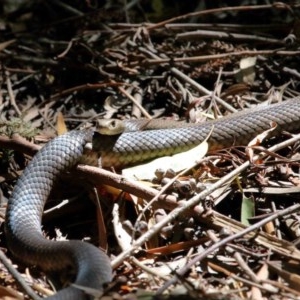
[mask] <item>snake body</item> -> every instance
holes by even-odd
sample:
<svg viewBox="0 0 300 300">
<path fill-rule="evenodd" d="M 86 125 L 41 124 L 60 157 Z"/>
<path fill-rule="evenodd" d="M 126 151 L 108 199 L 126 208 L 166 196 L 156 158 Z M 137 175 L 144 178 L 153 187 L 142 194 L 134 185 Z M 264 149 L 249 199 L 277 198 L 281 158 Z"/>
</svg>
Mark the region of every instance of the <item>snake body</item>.
<svg viewBox="0 0 300 300">
<path fill-rule="evenodd" d="M 260 132 L 270 128 L 270 122 L 274 121 L 277 125 L 277 130 L 295 131 L 300 129 L 300 97 L 285 102 L 236 114 L 216 121 L 179 128 L 125 132 L 116 136 L 96 135 L 92 129 L 80 131 L 72 131 L 54 139 L 39 151 L 29 164 L 17 182 L 8 204 L 5 228 L 9 249 L 18 258 L 24 262 L 39 266 L 46 271 L 57 271 L 72 265 L 77 271 L 75 285 L 88 287 L 97 290 L 102 290 L 103 283 L 111 281 L 112 273 L 108 257 L 96 247 L 80 241 L 51 241 L 44 238 L 41 229 L 41 220 L 45 202 L 58 175 L 74 166 L 81 160 L 87 144 L 92 142 L 94 150 L 101 153 L 102 166 L 113 166 L 118 167 L 131 164 L 161 156 L 174 154 L 191 148 L 206 139 L 208 134 L 212 131 L 209 141 L 212 149 L 229 146 L 245 144 Z M 50 299 L 56 300 L 75 299 L 87 299 L 86 295 L 77 288 L 71 286 L 60 291 Z"/>
<path fill-rule="evenodd" d="M 7 240 L 9 248 L 14 255 L 21 260 L 29 264 L 37 265 L 47 272 L 63 270 L 72 267 L 78 272 L 74 283 L 79 286 L 88 287 L 97 290 L 102 290 L 103 283 L 110 282 L 112 277 L 112 272 L 109 259 L 106 254 L 94 246 L 90 244 L 76 240 L 56 242 L 45 239 L 42 233 L 41 226 L 41 221 L 44 205 L 49 195 L 57 176 L 79 162 L 84 153 L 86 144 L 92 142 L 93 130 L 86 130 L 84 131 L 72 131 L 64 135 L 57 137 L 45 145 L 35 156 L 25 170 L 17 182 L 8 203 L 5 228 Z M 74 287 L 71 286 L 62 290 L 48 299 L 64 300 L 87 299 L 85 293 Z"/>
<path fill-rule="evenodd" d="M 210 135 L 208 142 L 211 150 L 227 147 L 234 145 L 245 145 L 261 132 L 271 128 L 271 122 L 275 122 L 277 126 L 273 133 L 275 134 L 283 130 L 293 132 L 300 129 L 300 96 L 281 103 L 243 111 L 217 120 L 198 124 L 193 124 L 179 128 L 161 129 L 153 130 L 135 131 L 129 123 L 130 131 L 122 133 L 118 137 L 114 139 L 110 136 L 103 135 L 94 139 L 94 145 L 97 151 L 101 152 L 101 160 L 102 166 L 107 167 L 113 166 L 116 168 L 130 165 L 166 155 L 171 155 L 188 150 L 202 142 Z"/>
</svg>

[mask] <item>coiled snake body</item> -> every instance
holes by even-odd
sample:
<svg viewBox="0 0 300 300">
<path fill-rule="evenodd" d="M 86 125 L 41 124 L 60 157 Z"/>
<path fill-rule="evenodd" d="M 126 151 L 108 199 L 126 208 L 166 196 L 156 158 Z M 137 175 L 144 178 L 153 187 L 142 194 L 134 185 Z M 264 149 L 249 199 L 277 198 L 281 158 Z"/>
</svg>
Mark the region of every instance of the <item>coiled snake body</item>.
<svg viewBox="0 0 300 300">
<path fill-rule="evenodd" d="M 83 155 L 87 143 L 92 143 L 94 150 L 101 153 L 102 165 L 119 167 L 164 155 L 168 155 L 189 149 L 203 141 L 209 133 L 213 129 L 209 142 L 212 148 L 217 148 L 221 146 L 240 145 L 246 143 L 259 133 L 269 128 L 271 120 L 276 122 L 278 130 L 294 131 L 300 129 L 300 97 L 282 103 L 237 114 L 217 121 L 180 128 L 126 132 L 114 137 L 94 134 L 94 130 L 73 131 L 52 140 L 34 157 L 19 179 L 9 200 L 6 216 L 5 230 L 9 248 L 16 257 L 29 264 L 37 265 L 46 271 L 58 271 L 71 265 L 77 269 L 76 285 L 102 290 L 103 283 L 111 281 L 112 277 L 112 272 L 109 259 L 104 253 L 94 246 L 80 241 L 68 241 L 58 242 L 47 240 L 43 237 L 41 229 L 41 220 L 44 206 L 57 176 L 78 163 Z M 87 299 L 85 293 L 76 288 L 71 286 L 58 292 L 50 299 Z"/>
<path fill-rule="evenodd" d="M 78 285 L 92 288 L 101 291 L 103 283 L 111 281 L 112 273 L 109 259 L 105 254 L 93 245 L 79 241 L 69 241 L 53 242 L 44 238 L 41 229 L 41 219 L 45 203 L 49 195 L 56 177 L 64 171 L 78 163 L 84 152 L 84 148 L 87 143 L 92 142 L 93 133 L 90 129 L 86 131 L 72 131 L 51 141 L 36 154 L 19 179 L 9 200 L 6 216 L 6 235 L 9 247 L 13 254 L 21 260 L 29 264 L 36 265 L 47 271 L 56 271 L 65 269 L 73 265 L 77 270 L 77 276 L 75 282 Z M 68 287 L 49 299 L 66 300 L 87 299 L 83 292 L 76 288 L 72 287 Z"/>
</svg>

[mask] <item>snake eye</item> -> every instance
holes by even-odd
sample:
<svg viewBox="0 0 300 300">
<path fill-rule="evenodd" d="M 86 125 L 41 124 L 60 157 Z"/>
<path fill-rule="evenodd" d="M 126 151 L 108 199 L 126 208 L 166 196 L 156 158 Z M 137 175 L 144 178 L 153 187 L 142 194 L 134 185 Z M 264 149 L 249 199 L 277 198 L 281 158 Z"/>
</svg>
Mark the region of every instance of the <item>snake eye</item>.
<svg viewBox="0 0 300 300">
<path fill-rule="evenodd" d="M 116 126 L 116 120 L 112 120 L 111 123 L 111 127 L 115 128 Z"/>
</svg>

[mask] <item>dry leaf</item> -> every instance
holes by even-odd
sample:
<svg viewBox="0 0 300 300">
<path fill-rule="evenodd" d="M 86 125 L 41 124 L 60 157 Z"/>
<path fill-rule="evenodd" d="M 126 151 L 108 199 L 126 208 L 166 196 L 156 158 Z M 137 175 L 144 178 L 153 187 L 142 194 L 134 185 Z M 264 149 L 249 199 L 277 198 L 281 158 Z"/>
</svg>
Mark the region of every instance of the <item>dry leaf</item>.
<svg viewBox="0 0 300 300">
<path fill-rule="evenodd" d="M 61 135 L 67 132 L 68 131 L 65 123 L 63 114 L 60 112 L 58 112 L 57 119 L 57 126 L 56 124 L 58 135 Z"/>
<path fill-rule="evenodd" d="M 16 40 L 14 39 L 0 43 L 0 51 L 1 51 L 6 48 L 10 45 L 14 43 L 15 43 Z"/>
<path fill-rule="evenodd" d="M 251 162 L 252 161 L 253 161 L 254 152 L 252 147 L 255 146 L 261 145 L 262 142 L 268 137 L 269 137 L 272 132 L 276 129 L 277 125 L 275 122 L 271 122 L 270 125 L 270 129 L 264 131 L 260 134 L 259 134 L 247 144 L 246 152 Z"/>
<path fill-rule="evenodd" d="M 254 83 L 255 77 L 255 67 L 257 58 L 255 57 L 249 57 L 245 58 L 242 58 L 240 61 L 240 69 L 236 76 L 238 82 L 243 82 L 247 84 L 251 85 Z"/>
<path fill-rule="evenodd" d="M 197 161 L 205 156 L 208 150 L 208 143 L 205 141 L 197 146 L 185 152 L 180 153 L 172 156 L 167 156 L 156 159 L 148 163 L 141 165 L 125 169 L 124 168 L 121 174 L 127 178 L 131 178 L 141 180 L 150 180 L 154 177 L 155 171 L 164 167 L 167 169 L 171 169 L 177 173 L 194 165 Z"/>
</svg>

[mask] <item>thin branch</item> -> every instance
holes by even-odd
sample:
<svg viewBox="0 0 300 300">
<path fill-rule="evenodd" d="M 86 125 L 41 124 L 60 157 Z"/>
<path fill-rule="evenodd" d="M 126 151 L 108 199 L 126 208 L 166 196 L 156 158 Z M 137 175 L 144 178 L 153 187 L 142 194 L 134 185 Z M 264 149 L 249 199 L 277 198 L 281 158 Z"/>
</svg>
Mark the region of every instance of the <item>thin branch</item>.
<svg viewBox="0 0 300 300">
<path fill-rule="evenodd" d="M 0 148 L 6 149 L 10 149 L 24 153 L 28 155 L 33 156 L 37 151 L 41 149 L 41 146 L 35 144 L 30 142 L 24 138 L 16 134 L 14 134 L 12 138 L 5 136 L 0 135 Z"/>
<path fill-rule="evenodd" d="M 239 6 L 227 7 L 217 8 L 189 13 L 179 16 L 171 18 L 167 20 L 148 26 L 147 29 L 150 30 L 156 29 L 164 26 L 168 24 L 184 20 L 193 17 L 197 17 L 212 14 L 220 13 L 230 11 L 228 12 L 237 11 L 242 11 L 263 10 L 273 8 L 281 9 L 290 10 L 290 6 L 287 5 L 281 2 L 275 2 L 274 4 L 268 5 L 261 5 L 243 6 Z M 299 7 L 299 3 L 298 5 L 293 5 L 294 8 Z"/>
</svg>

